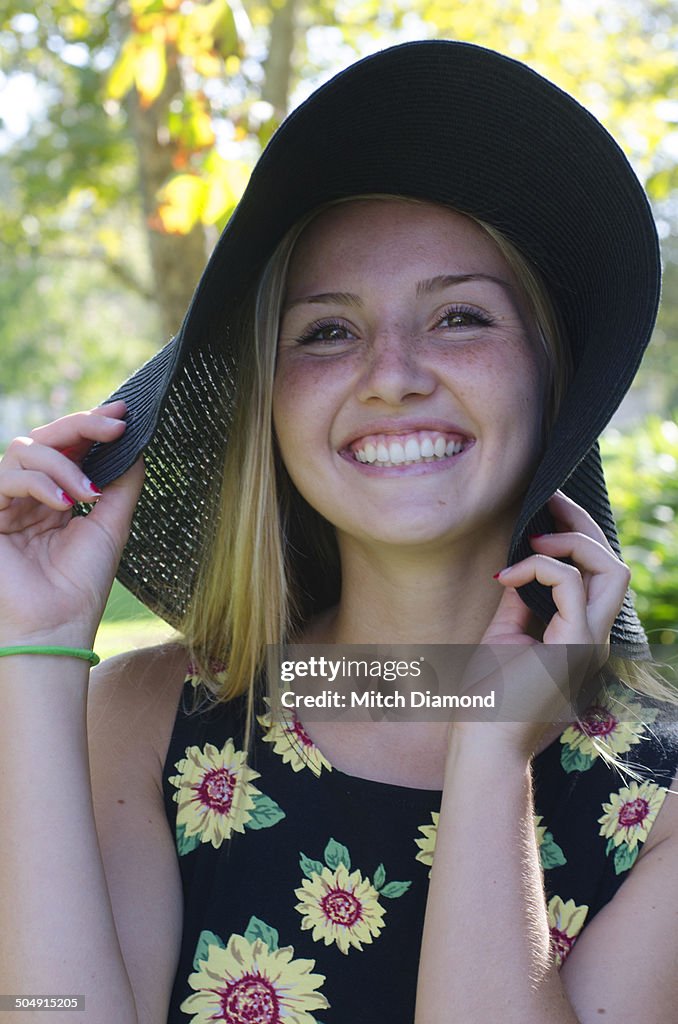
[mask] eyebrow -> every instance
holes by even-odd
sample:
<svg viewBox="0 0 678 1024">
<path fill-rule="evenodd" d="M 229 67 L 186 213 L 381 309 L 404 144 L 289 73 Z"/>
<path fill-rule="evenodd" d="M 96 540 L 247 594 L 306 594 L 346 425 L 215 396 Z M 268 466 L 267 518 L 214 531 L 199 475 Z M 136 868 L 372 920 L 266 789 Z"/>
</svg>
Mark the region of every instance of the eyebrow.
<svg viewBox="0 0 678 1024">
<path fill-rule="evenodd" d="M 491 275 L 481 274 L 459 274 L 455 275 L 440 275 L 430 279 L 419 281 L 416 286 L 416 293 L 418 297 L 460 284 L 477 281 L 488 281 L 499 285 L 513 297 L 513 290 L 508 281 Z M 310 304 L 335 304 L 359 307 L 363 305 L 362 298 L 358 294 L 343 292 L 325 292 L 297 298 L 285 303 L 285 309 L 289 310 L 299 305 Z"/>
</svg>

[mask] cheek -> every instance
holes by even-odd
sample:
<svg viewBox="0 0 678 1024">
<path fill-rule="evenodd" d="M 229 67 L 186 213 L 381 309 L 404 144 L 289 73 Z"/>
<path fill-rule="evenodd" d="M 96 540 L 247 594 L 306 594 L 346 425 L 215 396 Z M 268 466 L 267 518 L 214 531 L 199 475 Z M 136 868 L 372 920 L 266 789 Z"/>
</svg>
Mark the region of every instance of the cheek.
<svg viewBox="0 0 678 1024">
<path fill-rule="evenodd" d="M 282 362 L 277 368 L 273 390 L 273 426 L 283 458 L 287 460 L 288 449 L 293 445 L 295 450 L 311 442 L 317 443 L 319 434 L 326 425 L 330 406 L 327 374 L 322 373 L 322 367 L 313 364 L 302 366 Z"/>
<path fill-rule="evenodd" d="M 537 354 L 524 343 L 508 342 L 493 352 L 478 352 L 471 354 L 464 367 L 466 376 L 462 389 L 467 399 L 481 419 L 487 415 L 487 410 L 492 410 L 494 424 L 511 439 L 512 445 L 537 451 L 541 444 L 544 384 Z"/>
</svg>

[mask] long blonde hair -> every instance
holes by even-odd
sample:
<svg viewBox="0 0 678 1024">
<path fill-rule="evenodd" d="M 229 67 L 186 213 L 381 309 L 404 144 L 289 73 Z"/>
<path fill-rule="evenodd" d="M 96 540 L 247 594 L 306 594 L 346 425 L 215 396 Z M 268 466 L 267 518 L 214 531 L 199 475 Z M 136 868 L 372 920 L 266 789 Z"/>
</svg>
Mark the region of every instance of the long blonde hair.
<svg viewBox="0 0 678 1024">
<path fill-rule="evenodd" d="M 206 539 L 193 598 L 179 630 L 195 672 L 210 699 L 220 703 L 249 692 L 249 722 L 252 715 L 252 687 L 264 667 L 267 648 L 297 639 L 312 614 L 337 602 L 340 591 L 340 565 L 333 527 L 303 500 L 292 484 L 277 453 L 272 424 L 272 397 L 279 325 L 289 264 L 298 238 L 309 223 L 329 206 L 358 199 L 381 199 L 423 202 L 405 197 L 370 195 L 335 201 L 309 213 L 288 232 L 268 262 L 256 290 L 243 305 L 240 322 L 232 332 L 238 370 L 238 397 L 226 447 L 221 487 L 214 490 L 214 532 Z M 505 236 L 491 226 L 471 217 L 493 240 L 523 287 L 523 296 L 533 320 L 544 367 L 544 431 L 551 426 L 569 382 L 571 370 L 568 351 L 557 316 L 538 272 Z M 651 664 L 616 659 L 608 663 L 617 678 L 637 692 L 678 703 L 678 698 Z M 313 604 L 301 586 L 302 566 L 316 565 L 318 578 L 327 582 Z"/>
</svg>

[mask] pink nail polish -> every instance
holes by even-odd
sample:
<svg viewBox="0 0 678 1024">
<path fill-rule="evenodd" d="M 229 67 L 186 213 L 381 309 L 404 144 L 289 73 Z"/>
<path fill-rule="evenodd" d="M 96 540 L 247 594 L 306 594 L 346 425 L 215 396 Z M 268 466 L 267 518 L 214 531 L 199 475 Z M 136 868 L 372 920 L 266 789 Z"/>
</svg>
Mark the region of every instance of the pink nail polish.
<svg viewBox="0 0 678 1024">
<path fill-rule="evenodd" d="M 64 491 L 61 489 L 59 489 L 58 494 L 59 500 L 71 506 L 75 506 L 75 501 Z"/>
<path fill-rule="evenodd" d="M 90 489 L 92 493 L 96 494 L 97 496 L 101 496 L 103 492 L 93 483 L 91 481 L 89 484 L 89 489 Z"/>
<path fill-rule="evenodd" d="M 507 571 L 506 569 L 503 569 L 498 572 L 494 574 L 493 575 L 493 579 L 498 579 L 503 573 Z"/>
<path fill-rule="evenodd" d="M 544 533 L 543 533 L 538 534 L 528 535 L 528 540 L 530 541 L 544 537 L 548 535 Z"/>
</svg>

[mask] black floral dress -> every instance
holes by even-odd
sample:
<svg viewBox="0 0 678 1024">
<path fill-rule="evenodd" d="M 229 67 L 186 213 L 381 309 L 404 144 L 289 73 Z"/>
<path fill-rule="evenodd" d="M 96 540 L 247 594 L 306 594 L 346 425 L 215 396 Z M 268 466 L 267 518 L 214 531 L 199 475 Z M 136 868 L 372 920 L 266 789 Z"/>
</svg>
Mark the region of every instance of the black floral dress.
<svg viewBox="0 0 678 1024">
<path fill-rule="evenodd" d="M 418 964 L 430 870 L 434 854 L 441 793 L 355 778 L 333 768 L 291 713 L 288 721 L 274 723 L 263 700 L 258 707 L 256 740 L 247 763 L 244 752 L 245 698 L 190 714 L 198 679 L 190 675 L 185 682 L 163 773 L 166 813 L 175 836 L 184 894 L 184 930 L 167 1024 L 383 1024 L 412 1024 Z M 591 708 L 580 724 L 570 727 L 534 760 L 535 828 L 543 867 L 553 955 L 562 964 L 585 925 L 611 899 L 631 869 L 665 799 L 678 762 L 678 732 L 647 699 L 633 696 L 621 721 L 608 701 Z M 609 749 L 634 768 L 637 778 L 621 777 L 596 751 L 596 737 L 605 737 Z"/>
</svg>

